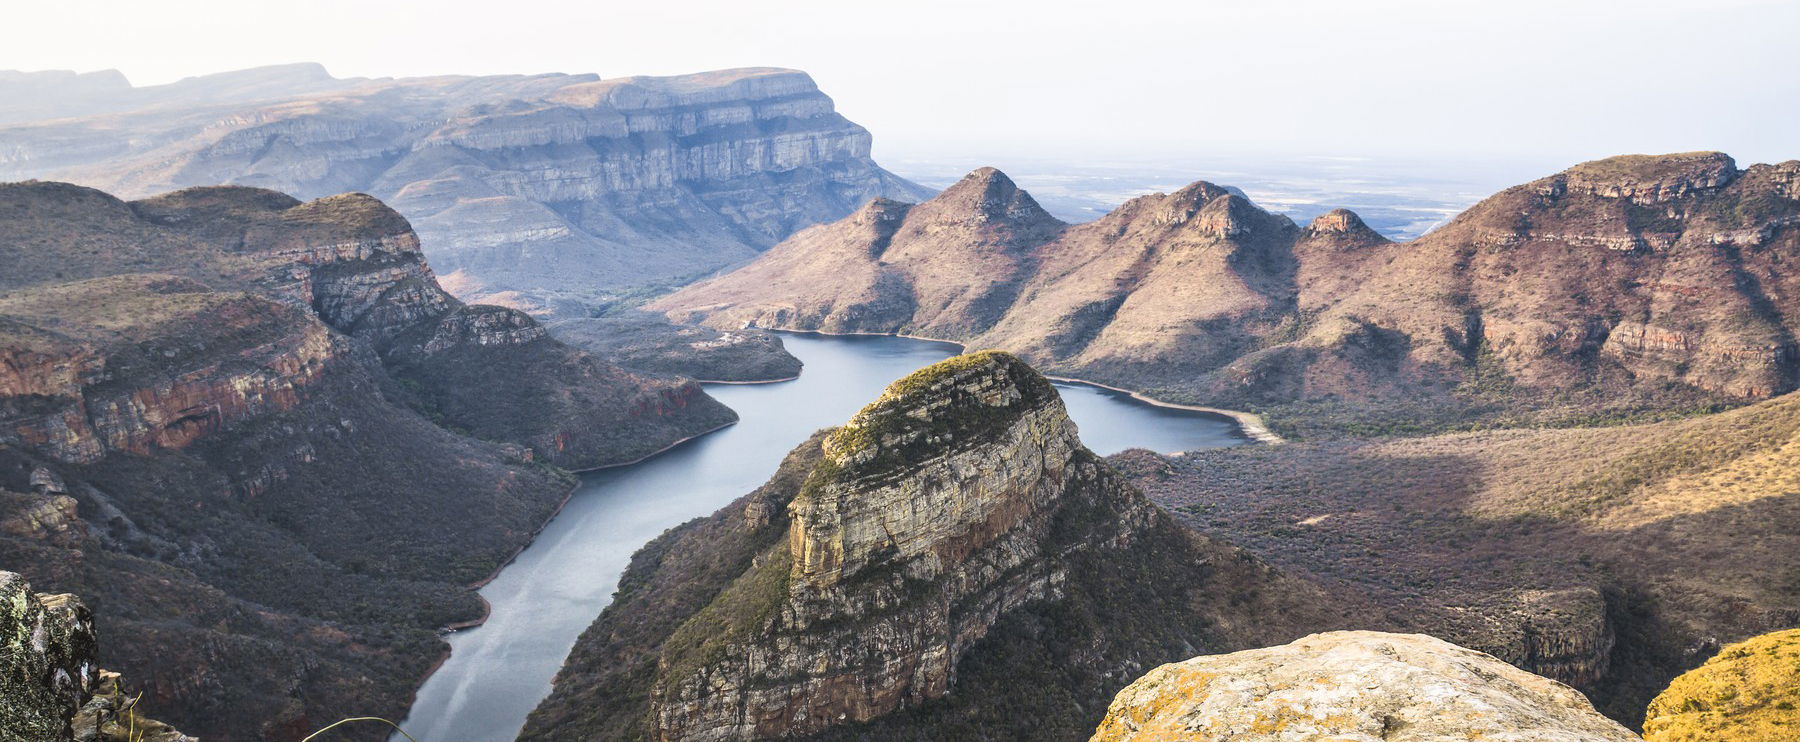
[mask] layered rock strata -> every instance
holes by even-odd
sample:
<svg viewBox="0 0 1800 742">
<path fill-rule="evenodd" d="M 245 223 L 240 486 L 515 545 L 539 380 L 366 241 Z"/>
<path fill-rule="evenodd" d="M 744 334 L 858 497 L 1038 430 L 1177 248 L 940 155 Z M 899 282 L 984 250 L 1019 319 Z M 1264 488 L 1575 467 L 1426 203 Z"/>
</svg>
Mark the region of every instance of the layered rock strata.
<svg viewBox="0 0 1800 742">
<path fill-rule="evenodd" d="M 0 179 L 49 178 L 78 182 L 135 198 L 194 185 L 236 184 L 270 188 L 308 199 L 349 191 L 369 192 L 392 204 L 418 227 L 431 260 L 462 298 L 579 317 L 630 288 L 685 280 L 749 258 L 802 227 L 842 217 L 868 199 L 885 196 L 918 199 L 929 193 L 880 169 L 870 157 L 870 133 L 836 113 L 832 102 L 805 73 L 764 67 L 669 77 L 599 78 L 593 75 L 558 75 L 335 80 L 314 64 L 216 75 L 158 88 L 108 89 L 105 111 L 92 111 L 86 99 L 35 93 L 18 98 L 28 104 L 0 107 L 0 154 Z M 38 77 L 14 75 L 13 86 L 28 86 Z M 43 109 L 32 121 L 29 101 Z"/>
<path fill-rule="evenodd" d="M 91 189 L 52 183 L 0 185 L 0 407 L 0 564 L 49 589 L 83 593 L 110 617 L 108 663 L 142 685 L 147 699 L 180 728 L 219 741 L 299 737 L 350 712 L 402 716 L 418 680 L 445 651 L 436 628 L 480 618 L 483 606 L 465 585 L 483 579 L 525 544 L 568 492 L 574 478 L 550 465 L 585 467 L 629 461 L 734 419 L 694 383 L 635 375 L 556 342 L 528 315 L 500 307 L 464 305 L 439 288 L 405 219 L 368 196 L 348 195 L 307 202 L 249 187 L 193 189 L 128 204 Z"/>
</svg>

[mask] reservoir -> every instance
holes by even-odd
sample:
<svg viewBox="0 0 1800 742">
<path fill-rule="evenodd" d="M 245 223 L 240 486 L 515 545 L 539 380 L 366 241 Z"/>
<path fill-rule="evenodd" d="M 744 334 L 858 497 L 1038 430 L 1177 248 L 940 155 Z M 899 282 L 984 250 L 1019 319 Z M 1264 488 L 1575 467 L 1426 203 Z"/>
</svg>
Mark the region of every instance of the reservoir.
<svg viewBox="0 0 1800 742">
<path fill-rule="evenodd" d="M 453 655 L 424 683 L 403 727 L 420 742 L 512 742 L 532 709 L 550 692 L 552 680 L 577 638 L 605 608 L 632 554 L 667 528 L 713 512 L 764 483 L 786 453 L 819 428 L 842 424 L 897 378 L 959 352 L 954 344 L 889 337 L 783 334 L 783 342 L 806 365 L 798 380 L 759 385 L 709 385 L 708 392 L 739 413 L 742 421 L 634 465 L 587 473 L 563 510 L 519 557 L 479 592 L 493 607 L 485 625 L 448 635 Z M 1104 456 L 1137 446 L 1167 453 L 1245 443 L 1232 420 L 1213 414 L 1161 407 L 1134 400 L 1128 394 L 1082 385 L 1056 384 L 1087 447 Z"/>
</svg>

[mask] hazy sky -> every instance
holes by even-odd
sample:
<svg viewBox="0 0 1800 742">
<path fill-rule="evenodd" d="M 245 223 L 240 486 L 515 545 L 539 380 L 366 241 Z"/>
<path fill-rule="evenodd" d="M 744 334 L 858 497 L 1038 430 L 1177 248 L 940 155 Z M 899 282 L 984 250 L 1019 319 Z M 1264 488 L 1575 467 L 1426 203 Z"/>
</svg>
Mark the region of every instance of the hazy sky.
<svg viewBox="0 0 1800 742">
<path fill-rule="evenodd" d="M 1800 158 L 1800 0 L 1503 0 L 1238 0 L 1039 2 L 860 2 L 443 0 L 429 2 L 209 0 L 9 2 L 0 34 L 0 69 L 121 69 L 138 85 L 263 64 L 318 60 L 339 76 L 404 76 L 451 73 L 595 72 L 607 77 L 763 65 L 809 70 L 846 115 L 874 130 L 879 156 L 994 151 L 1074 160 L 1122 155 L 1268 153 L 1528 159 L 1561 162 L 1615 153 L 1722 149 L 1747 162 Z"/>
</svg>

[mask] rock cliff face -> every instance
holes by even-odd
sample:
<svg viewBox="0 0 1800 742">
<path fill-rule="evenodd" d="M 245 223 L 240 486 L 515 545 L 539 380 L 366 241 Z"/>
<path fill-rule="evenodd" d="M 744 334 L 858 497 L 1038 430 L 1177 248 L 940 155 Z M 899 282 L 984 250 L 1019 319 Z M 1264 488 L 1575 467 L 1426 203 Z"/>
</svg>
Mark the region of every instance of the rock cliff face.
<svg viewBox="0 0 1800 742">
<path fill-rule="evenodd" d="M 136 702 L 120 703 L 119 675 L 99 669 L 94 616 L 76 596 L 36 594 L 19 574 L 0 571 L 0 741 L 18 742 L 195 742 L 157 721 L 137 718 Z"/>
<path fill-rule="evenodd" d="M 369 192 L 392 204 L 415 224 L 450 290 L 461 296 L 542 312 L 587 316 L 587 308 L 631 287 L 688 279 L 745 260 L 804 226 L 840 218 L 868 199 L 885 196 L 919 199 L 927 192 L 880 169 L 870 158 L 870 133 L 842 117 L 804 72 L 758 68 L 662 78 L 567 75 L 334 80 L 313 64 L 215 75 L 157 88 L 109 88 L 100 111 L 80 96 L 30 92 L 0 114 L 0 152 L 0 179 L 57 178 L 137 197 L 190 186 L 236 184 L 264 187 L 311 199 L 347 191 Z M 45 76 L 12 74 L 13 87 L 50 82 Z M 31 123 L 31 101 L 43 109 Z"/>
<path fill-rule="evenodd" d="M 551 340 L 534 320 L 514 309 L 464 305 L 440 289 L 406 220 L 369 196 L 340 195 L 302 204 L 275 192 L 240 188 L 194 188 L 128 204 L 96 192 L 58 183 L 0 186 L 0 200 L 10 208 L 0 219 L 14 237 L 0 252 L 16 270 L 0 280 L 0 289 L 31 287 L 0 310 L 34 340 L 10 346 L 0 390 L 72 400 L 105 376 L 130 378 L 130 370 L 112 371 L 81 342 L 59 342 L 53 334 L 103 340 L 92 317 L 125 318 L 145 303 L 181 303 L 200 332 L 256 333 L 256 322 L 289 323 L 295 335 L 264 349 L 257 380 L 197 367 L 180 387 L 136 391 L 130 404 L 90 399 L 87 412 L 69 407 L 22 436 L 68 448 L 64 455 L 91 460 L 103 450 L 77 429 L 89 425 L 123 449 L 141 453 L 148 443 L 178 448 L 193 437 L 245 416 L 291 409 L 330 355 L 346 356 L 345 336 L 376 353 L 412 402 L 443 422 L 481 438 L 524 444 L 554 464 L 579 469 L 633 460 L 685 437 L 729 423 L 734 417 L 691 382 L 653 380 L 630 373 Z M 201 282 L 179 287 L 172 278 L 115 277 L 100 285 L 57 282 L 145 270 L 180 272 Z M 269 319 L 269 301 L 286 304 L 318 321 Z M 242 291 L 242 296 L 201 298 L 209 287 Z M 205 356 L 205 340 L 198 337 L 188 356 Z M 159 440 L 138 440 L 125 434 L 134 427 Z M 207 314 L 217 312 L 221 326 L 204 327 Z M 185 298 L 150 301 L 153 294 L 179 294 Z M 115 292 L 121 305 L 103 304 Z M 157 420 L 132 420 L 148 412 Z"/>
<path fill-rule="evenodd" d="M 1404 742 L 1455 739 L 1525 739 L 1547 742 L 1632 742 L 1639 737 L 1596 712 L 1584 697 L 1564 685 L 1520 670 L 1494 658 L 1428 636 L 1359 632 L 1331 632 L 1307 637 L 1283 646 L 1195 658 L 1157 668 L 1119 693 L 1091 742 L 1263 742 L 1329 739 L 1377 739 Z"/>
<path fill-rule="evenodd" d="M 1607 158 L 1504 191 L 1412 243 L 1392 244 L 1347 210 L 1328 212 L 1303 229 L 1209 182 L 1133 200 L 1096 222 L 1066 227 L 1026 209 L 992 208 L 1008 199 L 974 195 L 1011 186 L 996 172 L 982 171 L 920 206 L 878 202 L 842 221 L 802 233 L 731 274 L 693 285 L 649 305 L 677 320 L 724 328 L 744 326 L 915 334 L 1016 351 L 1044 369 L 1185 401 L 1270 408 L 1291 430 L 1364 428 L 1403 416 L 1410 427 L 1451 425 L 1473 413 L 1509 419 L 1552 420 L 1742 403 L 1791 390 L 1800 382 L 1800 353 L 1793 340 L 1800 286 L 1779 261 L 1800 246 L 1800 161 L 1740 168 L 1722 153 Z"/>
<path fill-rule="evenodd" d="M 713 517 L 668 534 L 637 557 L 616 601 L 578 644 L 553 693 L 527 724 L 526 739 L 748 740 L 799 737 L 874 739 L 942 738 L 974 729 L 993 738 L 1081 739 L 1091 731 L 1105 696 L 1142 667 L 1191 646 L 1250 646 L 1344 617 L 1352 606 L 1181 529 L 1082 446 L 1052 385 L 1013 356 L 980 352 L 943 362 L 897 382 L 849 422 L 797 449 L 770 484 Z"/>
<path fill-rule="evenodd" d="M 527 315 L 500 307 L 466 306 L 439 289 L 405 220 L 366 195 L 299 202 L 274 192 L 243 188 L 195 189 L 130 203 L 75 185 L 30 182 L 0 188 L 0 439 L 0 563 L 44 587 L 85 594 L 110 620 L 107 663 L 144 685 L 145 697 L 182 728 L 213 740 L 296 738 L 351 711 L 399 716 L 421 676 L 444 649 L 435 628 L 481 616 L 479 600 L 462 586 L 485 577 L 527 541 L 573 484 L 567 474 L 543 465 L 589 466 L 626 461 L 732 419 L 692 383 L 646 379 L 555 342 Z"/>
</svg>

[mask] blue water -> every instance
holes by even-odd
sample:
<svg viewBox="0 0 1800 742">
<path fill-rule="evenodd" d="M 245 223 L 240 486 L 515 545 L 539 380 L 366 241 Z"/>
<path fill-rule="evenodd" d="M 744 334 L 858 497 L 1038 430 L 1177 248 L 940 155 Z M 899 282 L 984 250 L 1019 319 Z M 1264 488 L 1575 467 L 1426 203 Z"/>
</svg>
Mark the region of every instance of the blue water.
<svg viewBox="0 0 1800 742">
<path fill-rule="evenodd" d="M 956 345 L 888 337 L 845 337 L 784 334 L 786 347 L 806 364 L 799 380 L 764 385 L 709 385 L 708 392 L 741 414 L 739 424 L 694 440 L 639 464 L 587 474 L 563 511 L 518 558 L 480 592 L 493 608 L 485 625 L 449 635 L 452 657 L 425 682 L 403 727 L 421 742 L 512 742 L 532 709 L 550 692 L 552 679 L 575 641 L 607 604 L 630 557 L 641 546 L 670 527 L 714 511 L 765 482 L 785 454 L 817 429 L 843 423 L 893 380 L 958 352 Z M 1243 443 L 1233 424 L 1223 417 L 1144 404 L 1120 393 L 1085 386 L 1057 384 L 1087 446 L 1103 455 L 1134 447 L 1170 452 Z"/>
</svg>

